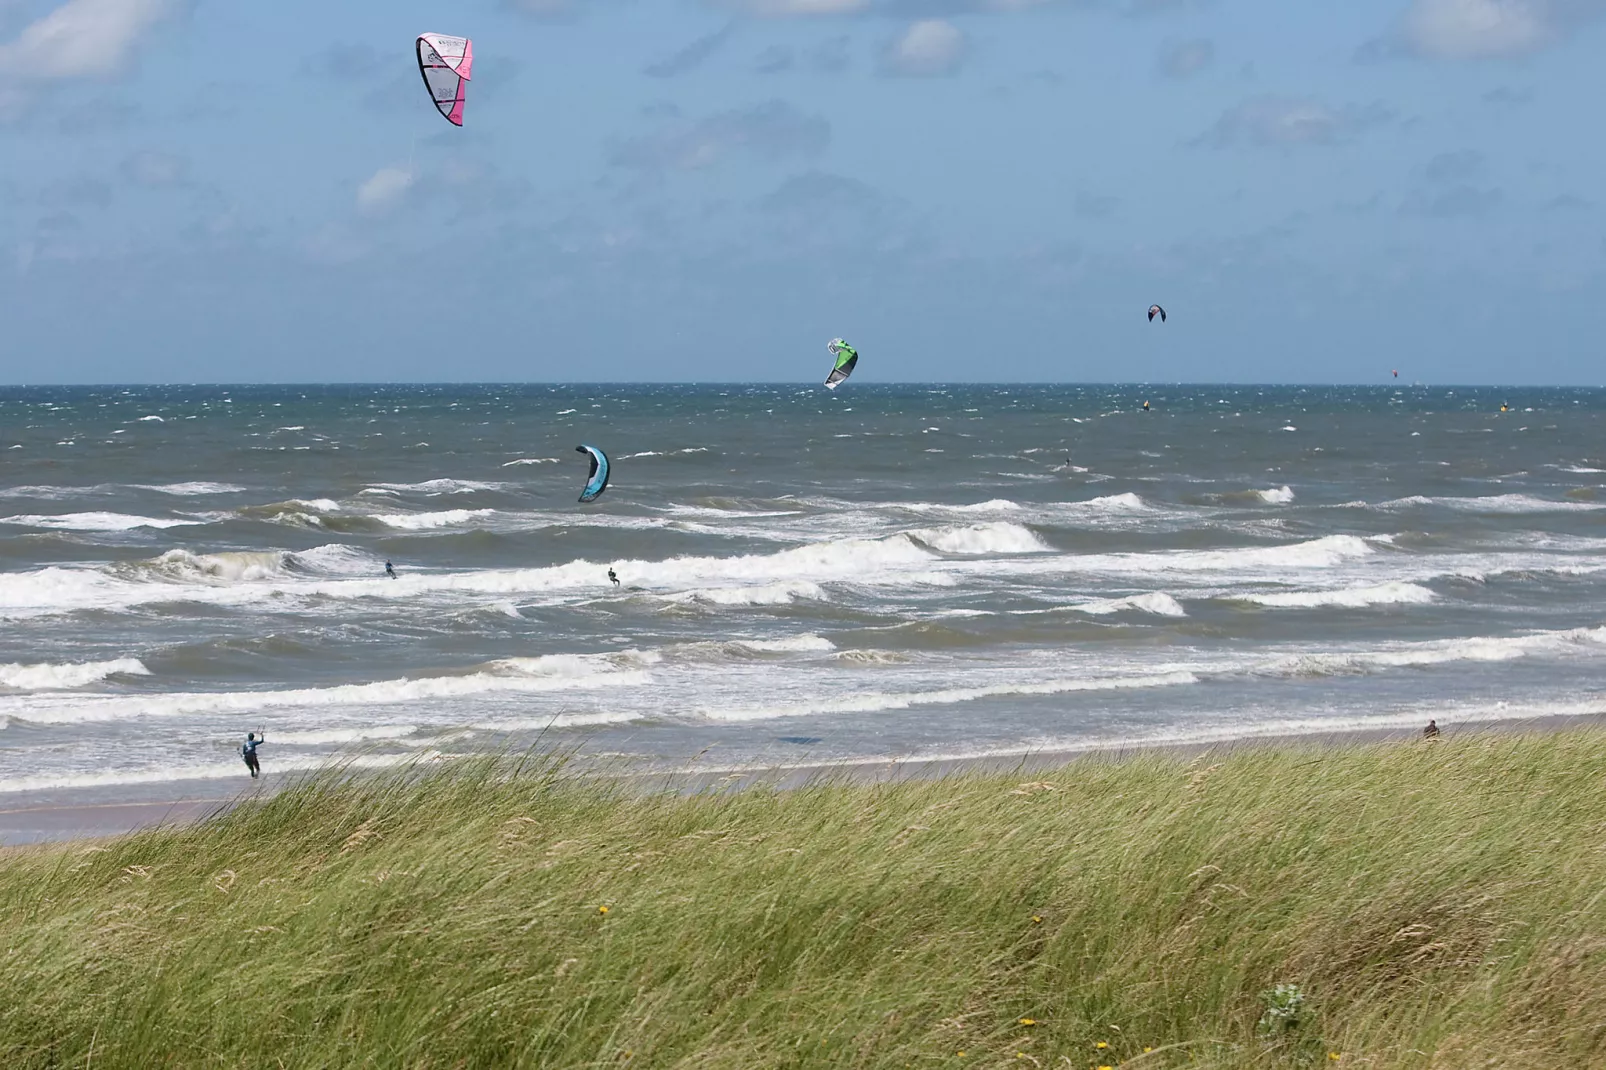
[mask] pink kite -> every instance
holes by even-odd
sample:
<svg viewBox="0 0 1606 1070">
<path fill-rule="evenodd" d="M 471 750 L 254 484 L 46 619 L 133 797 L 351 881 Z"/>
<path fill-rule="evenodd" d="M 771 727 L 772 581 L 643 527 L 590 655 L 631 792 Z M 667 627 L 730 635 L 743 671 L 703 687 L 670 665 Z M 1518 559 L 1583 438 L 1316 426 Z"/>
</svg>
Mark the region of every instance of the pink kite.
<svg viewBox="0 0 1606 1070">
<path fill-rule="evenodd" d="M 442 115 L 455 125 L 462 127 L 467 82 L 471 79 L 472 45 L 470 39 L 429 33 L 418 36 L 416 43 L 417 58 L 422 77 L 435 105 Z"/>
</svg>

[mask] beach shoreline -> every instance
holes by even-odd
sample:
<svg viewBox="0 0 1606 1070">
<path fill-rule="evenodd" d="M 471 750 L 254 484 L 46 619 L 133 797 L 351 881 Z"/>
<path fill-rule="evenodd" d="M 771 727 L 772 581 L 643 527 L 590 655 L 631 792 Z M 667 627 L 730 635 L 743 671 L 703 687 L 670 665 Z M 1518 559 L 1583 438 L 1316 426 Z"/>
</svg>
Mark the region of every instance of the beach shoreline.
<svg viewBox="0 0 1606 1070">
<path fill-rule="evenodd" d="M 825 782 L 865 785 L 1010 773 L 1037 774 L 1091 761 L 1115 763 L 1145 755 L 1165 754 L 1192 757 L 1257 750 L 1322 750 L 1373 744 L 1422 742 L 1422 730 L 1390 726 L 1321 732 L 1250 735 L 1198 741 L 1124 742 L 1067 749 L 1016 752 L 981 756 L 853 760 L 764 765 L 701 765 L 669 772 L 589 771 L 575 777 L 629 784 L 631 793 L 695 793 L 748 789 L 792 790 Z M 261 801 L 306 780 L 305 772 L 256 783 L 235 794 L 153 801 L 138 800 L 0 808 L 0 849 L 117 837 L 149 829 L 199 822 L 247 802 Z M 1520 719 L 1483 719 L 1442 724 L 1437 745 L 1453 745 L 1458 737 L 1492 734 L 1535 734 L 1606 726 L 1605 711 L 1587 714 L 1554 715 Z"/>
</svg>

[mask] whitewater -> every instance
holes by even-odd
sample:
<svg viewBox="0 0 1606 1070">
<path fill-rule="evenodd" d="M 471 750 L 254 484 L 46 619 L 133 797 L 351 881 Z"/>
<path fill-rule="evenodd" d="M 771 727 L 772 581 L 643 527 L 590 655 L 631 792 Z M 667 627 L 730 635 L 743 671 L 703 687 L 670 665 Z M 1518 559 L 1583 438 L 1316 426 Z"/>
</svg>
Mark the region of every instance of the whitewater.
<svg viewBox="0 0 1606 1070">
<path fill-rule="evenodd" d="M 1606 682 L 1606 391 L 1408 388 L 885 386 L 855 381 L 833 395 L 815 386 L 561 386 L 33 388 L 0 392 L 0 807 L 226 797 L 243 786 L 238 742 L 259 730 L 268 782 L 337 761 L 368 769 L 530 747 L 563 749 L 581 767 L 650 771 L 991 756 L 1439 723 L 1599 713 Z M 611 451 L 614 482 L 598 503 L 579 506 L 583 440 Z"/>
</svg>

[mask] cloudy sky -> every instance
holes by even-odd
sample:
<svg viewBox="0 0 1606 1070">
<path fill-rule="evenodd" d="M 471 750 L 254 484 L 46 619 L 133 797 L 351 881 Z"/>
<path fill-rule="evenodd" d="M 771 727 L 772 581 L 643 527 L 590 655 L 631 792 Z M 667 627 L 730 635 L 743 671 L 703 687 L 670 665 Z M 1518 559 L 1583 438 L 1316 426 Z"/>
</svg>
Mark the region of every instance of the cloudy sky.
<svg viewBox="0 0 1606 1070">
<path fill-rule="evenodd" d="M 818 380 L 833 334 L 858 345 L 864 380 L 1381 381 L 1397 366 L 1404 381 L 1606 384 L 1597 320 L 1606 290 L 1606 0 L 739 0 L 273 0 L 0 0 L 0 382 L 419 380 Z M 461 131 L 433 111 L 413 62 L 412 39 L 425 30 L 473 37 L 477 62 Z M 1143 315 L 1155 300 L 1171 312 L 1164 327 Z"/>
</svg>

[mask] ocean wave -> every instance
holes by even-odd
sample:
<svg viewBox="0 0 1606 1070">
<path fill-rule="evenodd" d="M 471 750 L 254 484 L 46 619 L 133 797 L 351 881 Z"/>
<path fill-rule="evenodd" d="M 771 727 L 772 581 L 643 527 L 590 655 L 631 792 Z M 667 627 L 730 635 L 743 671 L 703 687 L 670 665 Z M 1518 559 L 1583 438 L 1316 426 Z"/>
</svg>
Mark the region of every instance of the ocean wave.
<svg viewBox="0 0 1606 1070">
<path fill-rule="evenodd" d="M 99 772 L 75 773 L 55 773 L 0 779 L 0 794 L 8 794 L 57 790 L 110 788 L 206 780 L 240 780 L 244 768 L 239 759 L 229 761 L 201 762 L 136 769 L 123 768 Z M 443 760 L 446 756 L 434 751 L 421 754 L 371 755 L 333 758 L 326 756 L 311 756 L 299 758 L 264 758 L 264 764 L 271 775 L 312 771 L 327 767 L 346 769 L 381 769 Z"/>
<path fill-rule="evenodd" d="M 20 663 L 0 664 L 0 686 L 23 690 L 57 690 L 78 688 L 103 680 L 112 675 L 151 675 L 146 666 L 136 658 L 121 658 L 106 661 L 79 663 Z"/>
<path fill-rule="evenodd" d="M 1064 559 L 1071 570 L 1136 575 L 1176 572 L 1197 572 L 1328 568 L 1378 552 L 1367 540 L 1353 535 L 1332 535 L 1290 544 L 1210 550 L 1189 550 L 1076 556 Z"/>
<path fill-rule="evenodd" d="M 185 518 L 157 518 L 110 512 L 92 511 L 50 515 L 22 515 L 0 518 L 0 524 L 61 530 L 96 532 L 111 532 L 145 528 L 159 529 L 204 524 L 210 521 Z"/>
<path fill-rule="evenodd" d="M 1232 599 L 1272 607 L 1313 608 L 1322 607 L 1358 608 L 1375 605 L 1402 604 L 1426 604 L 1436 600 L 1434 592 L 1417 584 L 1406 582 L 1390 582 L 1379 585 L 1328 590 L 1236 595 Z"/>
<path fill-rule="evenodd" d="M 1258 490 L 1254 492 L 1262 501 L 1268 504 L 1287 504 L 1294 500 L 1295 495 L 1289 486 L 1285 485 L 1279 488 Z"/>
<path fill-rule="evenodd" d="M 944 553 L 963 555 L 1037 553 L 1053 549 L 1023 525 L 1006 522 L 994 522 L 963 527 L 952 527 L 936 529 L 920 529 L 908 532 L 908 536 L 925 545 Z"/>
<path fill-rule="evenodd" d="M 130 484 L 132 488 L 175 496 L 200 496 L 241 493 L 249 489 L 238 484 L 218 482 L 196 481 L 156 485 L 142 484 Z"/>
<path fill-rule="evenodd" d="M 1414 495 L 1377 504 L 1376 509 L 1393 510 L 1421 507 L 1435 507 L 1467 512 L 1494 514 L 1521 514 L 1554 512 L 1595 511 L 1606 509 L 1606 503 L 1574 501 L 1554 501 L 1523 494 L 1498 495 L 1464 498 L 1460 497 Z"/>
<path fill-rule="evenodd" d="M 503 463 L 502 467 L 555 463 L 559 463 L 559 458 L 519 458 Z"/>
<path fill-rule="evenodd" d="M 1130 515 L 1155 511 L 1153 507 L 1138 494 L 1130 492 L 1098 497 L 1081 501 L 1063 503 L 1063 507 L 1081 512 L 1110 515 Z"/>
<path fill-rule="evenodd" d="M 765 585 L 742 587 L 703 588 L 669 595 L 672 601 L 694 601 L 722 605 L 744 606 L 785 605 L 800 599 L 819 601 L 826 600 L 825 592 L 818 584 L 808 581 L 784 581 Z"/>
<path fill-rule="evenodd" d="M 1163 592 L 1152 592 L 1123 598 L 1099 600 L 1071 607 L 1077 611 L 1095 615 L 1108 615 L 1131 611 L 1143 612 L 1159 616 L 1174 618 L 1186 617 L 1186 611 L 1180 602 L 1170 595 Z"/>
<path fill-rule="evenodd" d="M 386 491 L 399 493 L 416 492 L 430 495 L 459 494 L 501 490 L 507 488 L 509 484 L 502 482 L 493 482 L 446 478 L 437 478 L 415 483 L 373 483 L 363 493 L 371 491 Z"/>
<path fill-rule="evenodd" d="M 1501 662 L 1537 655 L 1570 653 L 1582 650 L 1596 656 L 1606 644 L 1606 626 L 1534 633 L 1510 637 L 1475 637 L 1408 644 L 1386 649 L 1343 653 L 1313 652 L 1287 655 L 1259 663 L 1247 670 L 1249 675 L 1287 677 L 1312 677 L 1362 674 L 1381 669 L 1425 667 L 1464 661 Z"/>
<path fill-rule="evenodd" d="M 798 705 L 738 708 L 702 708 L 697 713 L 708 720 L 735 722 L 836 714 L 884 712 L 928 705 L 952 705 L 993 697 L 1047 695 L 1085 691 L 1141 689 L 1190 685 L 1200 681 L 1192 672 L 1167 672 L 1143 676 L 1071 678 L 1028 683 L 1022 682 L 917 692 L 874 692 Z"/>
<path fill-rule="evenodd" d="M 618 459 L 636 459 L 652 457 L 662 457 L 686 455 L 710 452 L 710 447 L 691 447 L 689 448 L 675 449 L 663 451 L 654 451 L 650 450 L 622 455 Z"/>
<path fill-rule="evenodd" d="M 500 692 L 525 693 L 643 686 L 652 680 L 646 668 L 662 659 L 656 652 L 623 651 L 618 653 L 507 658 L 485 663 L 459 674 L 411 677 L 324 687 L 265 691 L 197 692 L 142 696 L 83 696 L 70 700 L 41 696 L 15 696 L 0 701 L 0 712 L 13 719 L 45 725 L 134 720 L 143 718 L 323 707 L 387 706 Z"/>
<path fill-rule="evenodd" d="M 368 514 L 370 519 L 389 527 L 401 530 L 424 530 L 465 524 L 495 514 L 495 509 L 457 509 L 411 514 L 390 513 L 382 514 Z"/>
<path fill-rule="evenodd" d="M 115 571 L 136 581 L 177 583 L 222 584 L 268 580 L 293 575 L 335 575 L 375 572 L 378 559 L 359 549 L 338 544 L 328 544 L 303 551 L 231 551 L 203 554 L 180 548 L 168 551 L 154 559 L 123 566 L 114 566 Z"/>
</svg>

